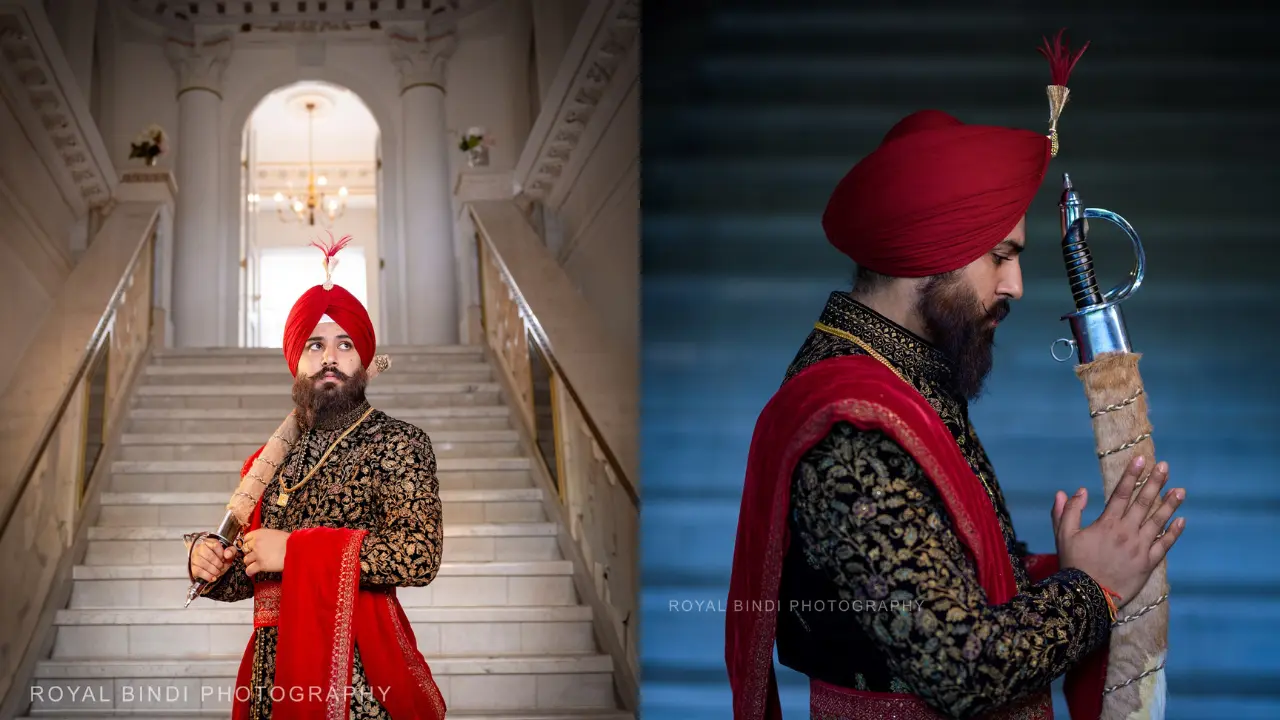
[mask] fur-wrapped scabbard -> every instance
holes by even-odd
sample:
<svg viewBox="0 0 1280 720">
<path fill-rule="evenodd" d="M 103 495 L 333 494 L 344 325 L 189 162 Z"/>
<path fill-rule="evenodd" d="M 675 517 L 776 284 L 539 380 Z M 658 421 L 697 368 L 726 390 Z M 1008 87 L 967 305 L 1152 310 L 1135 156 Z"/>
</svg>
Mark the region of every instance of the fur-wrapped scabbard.
<svg viewBox="0 0 1280 720">
<path fill-rule="evenodd" d="M 1164 665 L 1167 653 L 1168 616 L 1166 563 L 1162 560 L 1139 593 L 1132 598 L 1125 598 L 1110 637 L 1106 687 L 1102 705 L 1101 720 L 1163 720 L 1165 708 L 1166 690 Z M 1140 483 L 1146 481 L 1155 465 L 1154 446 L 1143 382 L 1138 367 L 1140 354 L 1114 352 L 1101 354 L 1091 362 L 1076 366 L 1075 371 L 1082 383 L 1089 406 L 1106 499 L 1114 493 L 1125 470 L 1136 454 L 1145 457 L 1147 470 Z M 1094 720 L 1090 718 L 1071 718 L 1075 720 Z M 1152 512 L 1160 504 L 1153 503 Z"/>
</svg>

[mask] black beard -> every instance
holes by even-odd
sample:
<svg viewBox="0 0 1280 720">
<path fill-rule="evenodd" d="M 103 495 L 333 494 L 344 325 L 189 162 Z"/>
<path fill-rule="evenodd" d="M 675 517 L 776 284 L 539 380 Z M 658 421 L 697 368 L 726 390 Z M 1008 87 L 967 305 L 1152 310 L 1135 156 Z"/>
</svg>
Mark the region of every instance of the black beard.
<svg viewBox="0 0 1280 720">
<path fill-rule="evenodd" d="M 1001 321 L 1010 313 L 1009 300 L 999 300 L 989 311 L 985 310 L 975 294 L 964 286 L 955 273 L 931 277 L 922 290 L 917 306 L 917 310 L 934 345 L 943 353 L 953 366 L 949 390 L 957 396 L 972 401 L 980 397 L 986 380 L 992 368 L 995 329 L 990 325 L 992 320 Z"/>
<path fill-rule="evenodd" d="M 326 366 L 312 376 L 300 375 L 295 379 L 292 391 L 292 397 L 299 415 L 306 420 L 308 426 L 324 425 L 326 420 L 347 414 L 364 404 L 368 377 L 366 371 L 360 367 L 354 374 L 349 376 L 332 366 Z M 315 383 L 327 373 L 332 373 L 344 382 L 340 385 L 322 385 L 317 388 Z"/>
</svg>

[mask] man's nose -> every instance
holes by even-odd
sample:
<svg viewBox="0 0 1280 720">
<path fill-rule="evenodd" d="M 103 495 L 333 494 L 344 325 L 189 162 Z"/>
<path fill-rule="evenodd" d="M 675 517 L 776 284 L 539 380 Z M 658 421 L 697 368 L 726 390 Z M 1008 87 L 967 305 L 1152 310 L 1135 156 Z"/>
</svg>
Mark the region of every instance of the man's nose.
<svg viewBox="0 0 1280 720">
<path fill-rule="evenodd" d="M 1015 265 L 1002 277 L 997 291 L 1000 296 L 1013 300 L 1017 300 L 1021 298 L 1023 294 L 1023 286 L 1020 268 Z"/>
</svg>

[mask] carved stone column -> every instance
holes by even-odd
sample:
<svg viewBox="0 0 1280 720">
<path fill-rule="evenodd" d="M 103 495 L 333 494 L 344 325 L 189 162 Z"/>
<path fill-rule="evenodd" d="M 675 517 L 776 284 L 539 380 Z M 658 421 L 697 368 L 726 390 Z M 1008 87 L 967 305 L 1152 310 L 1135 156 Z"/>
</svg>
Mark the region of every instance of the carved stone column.
<svg viewBox="0 0 1280 720">
<path fill-rule="evenodd" d="M 174 227 L 173 260 L 173 311 L 174 347 L 212 347 L 231 344 L 225 330 L 229 325 L 228 312 L 235 312 L 235 306 L 222 290 L 223 282 L 232 268 L 225 268 L 224 238 L 219 232 L 220 195 L 219 190 L 221 85 L 222 75 L 230 55 L 231 43 L 229 38 L 195 45 L 172 40 L 166 43 L 166 54 L 176 70 L 179 117 L 177 134 L 173 139 L 177 184 L 181 191 L 178 196 Z"/>
<path fill-rule="evenodd" d="M 413 345 L 456 344 L 459 340 L 460 319 L 457 286 L 445 103 L 445 79 L 448 61 L 457 45 L 453 34 L 427 39 L 393 31 L 389 35 L 392 58 L 400 74 L 403 147 L 402 159 L 404 198 L 403 244 L 406 282 L 404 312 L 409 319 L 407 343 Z"/>
</svg>

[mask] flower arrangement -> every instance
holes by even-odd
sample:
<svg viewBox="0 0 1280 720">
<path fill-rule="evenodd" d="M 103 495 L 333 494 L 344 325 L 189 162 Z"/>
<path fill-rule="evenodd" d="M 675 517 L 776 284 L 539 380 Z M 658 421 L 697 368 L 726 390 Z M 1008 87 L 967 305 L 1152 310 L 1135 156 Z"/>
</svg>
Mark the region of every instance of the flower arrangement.
<svg viewBox="0 0 1280 720">
<path fill-rule="evenodd" d="M 156 124 L 152 124 L 137 136 L 131 146 L 129 158 L 142 158 L 147 166 L 154 166 L 158 157 L 166 152 L 167 137 L 163 129 Z"/>
<path fill-rule="evenodd" d="M 467 130 L 459 144 L 459 149 L 468 154 L 468 163 L 470 167 L 480 167 L 488 165 L 488 149 L 495 144 L 494 140 L 486 135 L 485 129 L 481 127 L 472 127 Z"/>
</svg>

